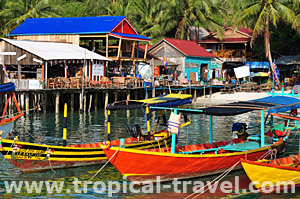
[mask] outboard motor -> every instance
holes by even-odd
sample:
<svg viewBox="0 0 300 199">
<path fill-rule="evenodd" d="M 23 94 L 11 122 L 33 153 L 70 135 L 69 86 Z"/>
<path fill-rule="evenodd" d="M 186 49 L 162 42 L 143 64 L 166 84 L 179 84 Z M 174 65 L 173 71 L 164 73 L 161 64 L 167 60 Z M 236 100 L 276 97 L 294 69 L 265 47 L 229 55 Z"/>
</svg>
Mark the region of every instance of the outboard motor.
<svg viewBox="0 0 300 199">
<path fill-rule="evenodd" d="M 247 138 L 249 135 L 246 130 L 247 130 L 247 124 L 245 123 L 233 123 L 232 130 L 232 132 L 237 134 L 238 138 L 244 137 L 242 138 L 246 139 L 247 139 Z"/>
<path fill-rule="evenodd" d="M 139 124 L 127 124 L 126 126 L 127 134 L 132 137 L 137 138 L 137 137 L 141 137 L 142 133 L 141 134 L 141 129 Z"/>
</svg>

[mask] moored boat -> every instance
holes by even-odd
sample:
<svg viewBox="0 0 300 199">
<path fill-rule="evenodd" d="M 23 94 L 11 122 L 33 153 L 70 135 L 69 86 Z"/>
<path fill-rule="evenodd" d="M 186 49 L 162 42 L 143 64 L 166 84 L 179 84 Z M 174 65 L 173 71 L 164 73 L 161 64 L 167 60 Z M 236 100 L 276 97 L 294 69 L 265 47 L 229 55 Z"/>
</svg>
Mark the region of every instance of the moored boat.
<svg viewBox="0 0 300 199">
<path fill-rule="evenodd" d="M 286 111 L 299 108 L 300 106 L 300 99 L 280 96 L 273 96 L 254 100 L 217 105 L 198 110 L 178 109 L 174 109 L 174 112 L 196 113 L 205 114 L 210 116 L 209 143 L 196 145 L 178 146 L 172 145 L 172 148 L 164 149 L 138 150 L 114 147 L 108 147 L 104 149 L 104 152 L 116 169 L 129 180 L 139 184 L 143 184 L 150 181 L 154 182 L 161 181 L 170 181 L 175 178 L 180 179 L 192 178 L 221 173 L 227 170 L 240 169 L 241 167 L 240 159 L 243 158 L 250 160 L 257 160 L 263 157 L 269 157 L 274 149 L 278 152 L 284 151 L 285 143 L 287 136 L 265 135 L 265 125 L 266 121 L 264 111 L 268 111 L 268 114 Z M 261 113 L 261 131 L 259 136 L 241 134 L 240 138 L 226 141 L 213 142 L 212 135 L 212 116 L 236 115 L 260 109 Z M 273 120 L 273 116 L 271 114 L 271 124 Z M 242 132 L 246 132 L 242 129 L 238 130 Z"/>
<path fill-rule="evenodd" d="M 271 160 L 250 161 L 251 160 L 241 159 L 241 162 L 244 170 L 249 178 L 253 183 L 253 185 L 263 193 L 280 192 L 281 190 L 288 191 L 284 189 L 299 187 L 300 185 L 300 145 L 299 146 L 299 154 L 295 155 L 290 155 L 289 157 L 277 158 L 275 157 Z M 287 118 L 300 121 L 300 118 L 292 116 L 285 115 L 273 114 L 280 117 Z M 298 143 L 300 144 L 300 138 Z"/>
<path fill-rule="evenodd" d="M 15 166 L 24 173 L 41 171 L 45 170 L 66 168 L 73 167 L 85 166 L 105 163 L 107 159 L 102 149 L 102 142 L 95 143 L 74 145 L 62 146 L 57 146 L 42 144 L 37 144 L 26 142 L 22 142 L 15 140 L 2 139 L 2 144 L 1 153 L 9 162 Z M 129 138 L 125 139 L 125 147 L 132 148 L 137 148 L 141 149 L 157 147 L 165 147 L 171 145 L 171 136 L 157 140 L 145 141 L 140 141 L 136 138 Z M 116 146 L 120 144 L 120 140 L 111 141 L 111 144 Z"/>
<path fill-rule="evenodd" d="M 56 146 L 44 144 L 37 144 L 26 142 L 22 142 L 15 139 L 14 140 L 2 139 L 2 147 L 0 151 L 7 160 L 23 172 L 33 172 L 53 169 L 57 169 L 91 165 L 105 163 L 107 159 L 102 149 L 102 144 L 107 142 L 102 142 L 83 144 L 60 146 Z M 141 149 L 154 148 L 167 147 L 171 145 L 171 136 L 164 136 L 167 134 L 165 127 L 161 130 L 155 130 L 154 132 L 144 135 L 140 132 L 141 130 L 134 123 L 135 131 L 131 134 L 134 134 L 134 137 L 126 138 L 123 143 L 125 148 L 134 148 Z M 136 100 L 133 102 L 115 103 L 118 104 L 118 108 L 114 110 L 126 110 L 134 108 L 141 108 L 145 107 L 149 110 L 154 105 L 158 106 L 162 103 L 170 107 L 191 103 L 191 95 L 185 94 L 171 94 L 145 100 Z M 115 146 L 120 145 L 120 140 L 114 140 L 108 143 Z M 109 111 L 113 110 L 114 104 L 112 104 L 108 110 Z M 108 132 L 110 129 L 110 122 L 108 119 Z M 190 122 L 188 121 L 183 125 L 186 125 Z M 147 116 L 147 125 L 149 120 Z"/>
<path fill-rule="evenodd" d="M 271 161 L 269 160 L 253 161 L 242 159 L 241 160 L 242 165 L 247 175 L 255 187 L 263 193 L 280 192 L 280 190 L 289 189 L 293 187 L 300 187 L 300 178 L 299 155 L 294 155 L 296 156 L 291 156 L 277 159 Z"/>
<path fill-rule="evenodd" d="M 2 131 L 2 135 L 1 136 L 2 138 L 6 138 L 10 132 L 11 133 L 13 130 L 14 122 L 22 116 L 25 114 L 20 110 L 20 109 L 16 99 L 15 94 L 14 96 L 15 87 L 14 83 L 10 82 L 9 83 L 5 83 L 0 85 L 0 91 L 1 95 L 3 95 L 7 94 L 7 99 L 3 108 L 2 115 L 0 121 L 0 131 Z M 7 114 L 7 110 L 10 99 L 13 99 L 13 102 L 16 107 L 18 112 L 13 114 L 14 115 Z"/>
</svg>

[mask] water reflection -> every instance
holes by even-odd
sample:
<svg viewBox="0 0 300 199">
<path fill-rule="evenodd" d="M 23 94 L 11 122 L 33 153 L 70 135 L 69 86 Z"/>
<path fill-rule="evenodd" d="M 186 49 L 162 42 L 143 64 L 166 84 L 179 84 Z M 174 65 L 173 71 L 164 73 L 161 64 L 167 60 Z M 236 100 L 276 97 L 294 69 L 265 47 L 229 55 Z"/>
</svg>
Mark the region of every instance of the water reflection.
<svg viewBox="0 0 300 199">
<path fill-rule="evenodd" d="M 40 195 L 36 194 L 26 194 L 23 189 L 22 194 L 9 194 L 4 191 L 4 180 L 12 181 L 15 180 L 19 181 L 48 180 L 50 179 L 54 181 L 63 180 L 66 184 L 64 190 L 73 186 L 72 182 L 76 178 L 82 181 L 90 179 L 99 169 L 102 165 L 89 166 L 85 167 L 58 170 L 54 173 L 51 171 L 23 174 L 5 160 L 0 171 L 0 197 L 13 197 L 24 196 L 32 198 L 43 196 L 48 197 L 45 189 Z M 48 113 L 43 115 L 42 113 L 19 119 L 15 125 L 15 129 L 19 134 L 20 139 L 25 141 L 57 145 L 62 145 L 63 114 Z M 68 144 L 75 144 L 97 142 L 106 140 L 107 122 L 107 113 L 102 109 L 88 113 L 68 112 L 68 140 Z M 243 115 L 224 117 L 213 117 L 213 127 L 214 141 L 227 140 L 232 138 L 231 128 L 233 122 L 244 122 L 248 124 L 250 134 L 258 134 L 260 131 L 260 112 L 251 112 Z M 208 122 L 210 117 L 203 115 L 189 115 L 193 123 L 181 129 L 179 140 L 179 144 L 192 144 L 208 142 L 209 127 Z M 128 137 L 125 127 L 126 124 L 139 123 L 146 132 L 144 113 L 140 110 L 132 110 L 130 111 L 120 111 L 111 113 L 111 133 L 112 139 L 118 139 Z M 192 186 L 188 186 L 187 193 L 176 194 L 173 189 L 162 189 L 160 193 L 153 194 L 133 193 L 119 193 L 113 196 L 121 198 L 123 197 L 144 198 L 183 198 L 193 193 Z M 93 181 L 102 181 L 106 182 L 110 180 L 125 182 L 121 174 L 113 166 L 106 166 Z M 73 192 L 69 193 L 64 193 L 57 195 L 53 195 L 54 198 L 68 196 L 72 198 L 88 198 L 86 197 L 108 198 L 107 189 L 101 193 L 97 193 L 90 189 L 87 194 L 80 194 Z M 235 193 L 222 193 L 218 188 L 216 194 L 206 193 L 200 196 L 203 198 L 238 197 L 242 198 L 247 197 L 251 198 L 260 197 L 260 194 L 250 194 L 242 195 Z M 234 181 L 236 175 L 240 177 L 240 189 L 246 189 L 249 184 L 249 180 L 243 170 L 229 174 L 224 180 Z M 293 133 L 288 141 L 285 155 L 296 153 L 298 148 L 298 142 L 299 136 Z M 216 176 L 210 176 L 208 177 L 195 179 L 191 182 L 202 181 L 212 181 Z M 293 197 L 293 194 L 286 195 L 280 194 L 275 196 L 279 198 Z M 156 121 L 158 113 L 151 113 L 151 121 Z M 151 122 L 151 129 L 155 129 L 155 122 Z M 159 125 L 160 129 L 166 127 Z M 279 121 L 274 117 L 274 122 Z M 167 117 L 170 115 L 167 111 Z M 29 133 L 35 137 L 32 138 Z"/>
</svg>

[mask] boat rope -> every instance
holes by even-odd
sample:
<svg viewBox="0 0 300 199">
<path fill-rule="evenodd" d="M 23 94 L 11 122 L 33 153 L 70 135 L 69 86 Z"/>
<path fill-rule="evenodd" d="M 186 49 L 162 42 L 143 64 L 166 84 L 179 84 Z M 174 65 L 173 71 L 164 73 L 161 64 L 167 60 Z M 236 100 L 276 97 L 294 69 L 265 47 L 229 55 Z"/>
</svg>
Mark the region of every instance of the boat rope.
<svg viewBox="0 0 300 199">
<path fill-rule="evenodd" d="M 11 150 L 11 149 L 15 147 L 15 143 L 18 139 L 18 137 L 16 136 L 13 141 L 8 150 L 5 156 L 4 157 L 8 155 L 8 154 Z M 2 158 L 4 159 L 2 160 L 1 165 L 3 164 L 6 158 Z"/>
<path fill-rule="evenodd" d="M 49 163 L 50 168 L 54 174 L 55 173 L 56 173 L 53 168 L 50 160 L 51 150 L 52 149 L 47 148 L 47 156 Z"/>
<path fill-rule="evenodd" d="M 13 113 L 9 114 L 9 113 L 3 116 L 0 116 L 0 119 L 11 117 L 16 116 L 20 114 L 20 112 L 17 112 Z M 34 110 L 39 110 L 40 105 L 39 107 L 39 105 L 33 108 L 28 110 L 28 112 Z"/>
<path fill-rule="evenodd" d="M 191 197 L 193 199 L 199 197 L 199 196 L 207 191 L 218 182 L 220 181 L 230 173 L 240 162 L 239 160 L 238 162 L 237 162 L 232 166 L 221 174 L 216 178 L 200 189 L 186 197 L 183 199 L 187 199 Z M 194 196 L 195 194 L 197 195 L 195 196 Z M 202 193 L 199 193 L 200 192 Z M 195 197 L 193 197 L 192 196 L 193 196 Z"/>
<path fill-rule="evenodd" d="M 296 138 L 297 134 L 299 134 L 299 128 L 298 128 L 293 137 L 294 138 L 290 138 L 290 140 L 292 140 Z"/>
<path fill-rule="evenodd" d="M 161 149 L 159 139 L 158 142 L 159 152 L 161 152 Z"/>
<path fill-rule="evenodd" d="M 268 149 L 268 151 L 267 151 L 262 155 L 258 158 L 258 160 L 262 160 L 263 159 L 271 154 L 272 148 L 270 146 L 266 146 Z"/>
<path fill-rule="evenodd" d="M 111 157 L 97 172 L 97 173 L 92 176 L 88 181 L 90 181 L 96 177 L 103 169 L 112 159 L 117 153 L 120 149 L 122 147 L 120 146 Z"/>
<path fill-rule="evenodd" d="M 166 141 L 165 139 L 164 142 L 167 150 L 167 154 L 168 152 L 169 154 L 168 145 Z"/>
</svg>

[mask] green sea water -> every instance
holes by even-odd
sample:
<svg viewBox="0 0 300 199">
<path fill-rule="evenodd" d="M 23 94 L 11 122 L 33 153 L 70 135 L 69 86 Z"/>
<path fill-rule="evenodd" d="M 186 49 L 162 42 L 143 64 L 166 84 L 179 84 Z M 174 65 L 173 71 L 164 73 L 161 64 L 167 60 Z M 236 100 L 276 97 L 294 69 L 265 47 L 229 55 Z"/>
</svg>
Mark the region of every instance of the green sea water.
<svg viewBox="0 0 300 199">
<path fill-rule="evenodd" d="M 194 179 L 185 185 L 181 182 L 175 189 L 175 185 L 171 183 L 165 183 L 154 185 L 151 187 L 131 186 L 113 166 L 109 164 L 102 169 L 92 180 L 90 184 L 84 187 L 82 183 L 86 182 L 96 174 L 103 165 L 98 165 L 65 169 L 24 174 L 1 157 L 0 180 L 0 198 L 184 198 L 190 196 L 189 198 L 296 198 L 300 196 L 300 190 L 296 188 L 295 193 L 285 193 L 261 195 L 260 193 L 253 193 L 249 192 L 249 180 L 243 170 L 231 172 L 218 183 L 230 182 L 234 185 L 231 190 L 226 193 L 217 185 L 215 190 L 210 190 L 202 194 L 193 194 L 196 183 L 205 182 L 214 180 L 218 175 Z M 15 130 L 18 134 L 20 140 L 29 142 L 50 144 L 53 145 L 62 145 L 63 114 L 47 113 L 36 113 L 20 119 L 15 123 Z M 88 113 L 68 112 L 68 144 L 77 144 L 97 142 L 106 140 L 107 118 L 102 109 Z M 242 115 L 226 117 L 213 117 L 213 125 L 214 141 L 227 140 L 232 138 L 231 128 L 233 122 L 246 122 L 248 126 L 250 134 L 257 134 L 260 130 L 260 112 L 251 112 Z M 181 130 L 179 140 L 180 145 L 202 143 L 208 142 L 208 136 L 209 128 L 208 123 L 209 117 L 204 115 L 191 115 L 192 124 Z M 141 110 L 133 110 L 129 111 L 124 111 L 112 112 L 111 117 L 111 130 L 113 139 L 118 139 L 128 137 L 125 126 L 127 124 L 139 123 L 146 131 L 144 115 Z M 296 131 L 293 131 L 287 143 L 285 155 L 296 154 L 298 150 L 298 143 L 299 138 Z M 51 192 L 46 186 L 44 182 L 61 184 L 61 190 Z M 12 183 L 22 183 L 19 190 L 15 190 L 9 193 L 8 185 L 12 185 Z M 31 187 L 34 182 L 41 188 L 37 191 Z M 153 113 L 150 120 L 155 122 L 157 113 Z M 82 181 L 76 189 L 74 182 L 78 182 Z M 111 193 L 115 190 L 121 190 L 116 193 Z M 151 128 L 154 129 L 155 125 L 153 122 Z M 283 122 L 281 121 L 275 119 L 275 122 Z M 162 125 L 158 128 L 164 128 Z"/>
</svg>

